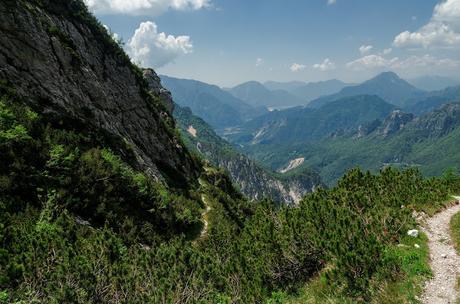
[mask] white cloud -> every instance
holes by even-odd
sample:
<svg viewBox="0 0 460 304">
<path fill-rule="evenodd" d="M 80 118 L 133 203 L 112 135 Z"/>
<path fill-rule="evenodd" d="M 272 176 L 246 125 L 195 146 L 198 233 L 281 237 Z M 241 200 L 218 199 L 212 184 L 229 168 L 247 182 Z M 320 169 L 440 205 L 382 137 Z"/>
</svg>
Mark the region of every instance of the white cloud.
<svg viewBox="0 0 460 304">
<path fill-rule="evenodd" d="M 306 69 L 306 65 L 295 63 L 293 63 L 290 68 L 291 71 L 294 72 L 298 72 L 303 70 Z"/>
<path fill-rule="evenodd" d="M 392 52 L 392 48 L 386 48 L 388 49 L 384 49 L 382 52 L 383 55 L 387 55 L 391 53 Z"/>
<path fill-rule="evenodd" d="M 336 0 L 328 0 L 327 3 L 328 5 L 332 5 L 336 4 Z"/>
<path fill-rule="evenodd" d="M 392 59 L 387 59 L 379 55 L 368 55 L 348 63 L 347 64 L 346 66 L 351 69 L 356 70 L 362 70 L 371 69 L 382 68 L 386 67 L 390 65 L 394 62 L 398 60 L 398 58 L 396 57 Z"/>
<path fill-rule="evenodd" d="M 126 46 L 128 54 L 130 55 L 133 61 L 144 67 L 149 67 L 156 68 L 161 67 L 173 61 L 179 56 L 192 52 L 193 46 L 189 36 L 177 36 L 167 35 L 163 32 L 159 33 L 155 23 L 149 21 L 141 23 L 139 27 L 135 32 L 134 36 L 129 40 Z"/>
<path fill-rule="evenodd" d="M 182 10 L 197 10 L 211 6 L 211 0 L 84 0 L 90 9 L 91 10 L 101 14 L 118 14 L 141 15 L 160 15 L 169 9 Z"/>
<path fill-rule="evenodd" d="M 333 62 L 328 58 L 326 58 L 322 63 L 316 64 L 313 65 L 313 68 L 322 71 L 327 71 L 335 69 L 335 63 Z"/>
<path fill-rule="evenodd" d="M 264 62 L 265 61 L 261 58 L 257 58 L 256 61 L 256 65 L 255 63 L 256 67 L 261 66 Z"/>
<path fill-rule="evenodd" d="M 415 32 L 405 31 L 395 37 L 393 44 L 398 47 L 422 47 L 426 48 L 431 47 L 447 47 L 460 46 L 460 0 L 445 0 L 435 6 L 433 14 L 429 22 L 421 28 Z"/>
<path fill-rule="evenodd" d="M 460 61 L 444 58 L 438 58 L 427 54 L 422 56 L 411 56 L 405 59 L 401 59 L 396 57 L 388 59 L 380 55 L 368 55 L 348 63 L 346 66 L 351 69 L 358 71 L 381 69 L 391 69 L 405 71 L 415 71 L 415 70 L 426 73 L 431 72 L 435 69 L 443 70 L 450 69 L 456 69 L 460 67 Z"/>
<path fill-rule="evenodd" d="M 107 31 L 110 36 L 111 36 L 114 41 L 118 42 L 120 39 L 121 38 L 117 33 L 113 32 L 112 31 L 107 25 L 103 24 L 103 26 Z"/>
<path fill-rule="evenodd" d="M 397 62 L 393 63 L 392 68 L 397 69 L 425 68 L 427 69 L 436 68 L 436 67 L 446 69 L 456 69 L 460 67 L 460 61 L 446 58 L 437 58 L 427 54 L 422 56 L 411 56 L 404 60 L 398 60 Z"/>
<path fill-rule="evenodd" d="M 373 48 L 373 46 L 371 45 L 364 45 L 360 46 L 359 50 L 362 55 L 369 53 Z"/>
</svg>

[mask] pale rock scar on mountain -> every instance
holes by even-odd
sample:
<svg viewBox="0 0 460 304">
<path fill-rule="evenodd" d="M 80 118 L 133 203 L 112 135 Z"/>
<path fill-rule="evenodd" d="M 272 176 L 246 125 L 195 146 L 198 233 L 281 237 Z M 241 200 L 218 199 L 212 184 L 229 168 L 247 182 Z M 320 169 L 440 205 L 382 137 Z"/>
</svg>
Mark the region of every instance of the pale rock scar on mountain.
<svg viewBox="0 0 460 304">
<path fill-rule="evenodd" d="M 187 130 L 187 132 L 191 135 L 196 138 L 197 136 L 197 131 L 191 124 Z"/>
<path fill-rule="evenodd" d="M 299 158 L 291 160 L 288 165 L 280 170 L 278 171 L 281 173 L 286 173 L 297 168 L 303 164 L 305 160 L 305 158 L 301 157 L 303 158 Z"/>
</svg>

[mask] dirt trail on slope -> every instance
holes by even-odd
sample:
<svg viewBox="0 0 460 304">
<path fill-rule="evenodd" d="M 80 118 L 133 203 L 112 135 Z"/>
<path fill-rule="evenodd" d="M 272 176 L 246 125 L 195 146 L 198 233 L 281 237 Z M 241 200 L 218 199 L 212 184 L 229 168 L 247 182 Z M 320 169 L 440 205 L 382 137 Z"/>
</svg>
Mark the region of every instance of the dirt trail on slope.
<svg viewBox="0 0 460 304">
<path fill-rule="evenodd" d="M 206 209 L 205 210 L 202 214 L 202 219 L 204 223 L 204 225 L 200 235 L 200 238 L 205 238 L 203 237 L 207 236 L 209 223 L 208 222 L 208 214 L 211 210 L 211 208 L 208 203 L 205 196 L 203 194 L 202 196 L 202 200 L 205 205 Z"/>
<path fill-rule="evenodd" d="M 456 289 L 457 283 L 457 278 L 460 274 L 460 259 L 454 247 L 450 234 L 449 224 L 452 216 L 460 211 L 460 205 L 457 204 L 428 219 L 423 229 L 429 239 L 430 262 L 433 273 L 433 278 L 425 284 L 424 294 L 422 298 L 422 303 L 427 304 L 443 304 L 448 303 L 452 304 L 456 303 L 458 293 Z M 460 197 L 454 197 L 458 201 Z"/>
</svg>

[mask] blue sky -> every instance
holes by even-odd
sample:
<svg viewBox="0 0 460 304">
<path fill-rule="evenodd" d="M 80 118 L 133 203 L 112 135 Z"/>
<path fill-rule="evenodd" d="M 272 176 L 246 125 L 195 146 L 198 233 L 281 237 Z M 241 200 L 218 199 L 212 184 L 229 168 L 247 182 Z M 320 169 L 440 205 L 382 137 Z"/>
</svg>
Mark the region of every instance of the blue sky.
<svg viewBox="0 0 460 304">
<path fill-rule="evenodd" d="M 285 81 L 295 80 L 316 81 L 337 78 L 350 82 L 362 81 L 382 71 L 393 70 L 404 77 L 409 78 L 430 74 L 443 75 L 457 78 L 460 65 L 460 0 L 330 0 L 112 0 L 86 0 L 99 19 L 125 41 L 127 51 L 135 61 L 144 66 L 154 67 L 159 73 L 184 78 L 196 79 L 222 86 L 231 86 L 249 80 L 264 81 L 268 80 Z"/>
</svg>

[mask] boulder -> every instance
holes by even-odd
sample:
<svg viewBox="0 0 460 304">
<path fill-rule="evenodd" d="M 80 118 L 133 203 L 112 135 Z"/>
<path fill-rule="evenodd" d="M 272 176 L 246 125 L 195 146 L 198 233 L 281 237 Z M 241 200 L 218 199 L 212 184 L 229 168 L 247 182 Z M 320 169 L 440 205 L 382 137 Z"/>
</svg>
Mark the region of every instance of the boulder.
<svg viewBox="0 0 460 304">
<path fill-rule="evenodd" d="M 410 229 L 407 233 L 407 235 L 415 238 L 418 237 L 419 233 L 419 231 L 415 229 L 411 230 Z"/>
</svg>

